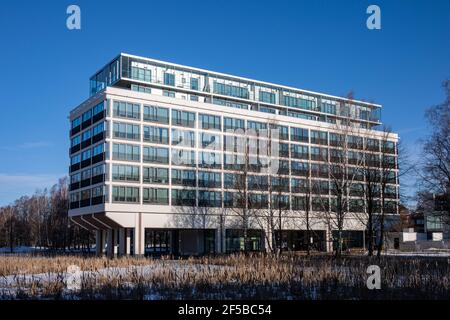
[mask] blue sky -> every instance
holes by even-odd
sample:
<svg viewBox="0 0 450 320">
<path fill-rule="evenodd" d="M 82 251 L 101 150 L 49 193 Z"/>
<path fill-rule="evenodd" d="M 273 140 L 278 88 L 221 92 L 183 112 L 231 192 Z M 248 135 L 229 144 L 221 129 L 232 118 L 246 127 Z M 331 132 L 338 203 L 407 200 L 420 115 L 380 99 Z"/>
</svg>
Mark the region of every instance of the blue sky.
<svg viewBox="0 0 450 320">
<path fill-rule="evenodd" d="M 419 148 L 417 142 L 427 131 L 422 115 L 426 108 L 444 100 L 441 82 L 450 76 L 450 1 L 405 1 L 327 1 L 323 0 L 307 1 L 131 1 L 2 1 L 0 8 L 0 68 L 1 107 L 0 124 L 0 205 L 7 204 L 21 195 L 33 193 L 36 189 L 50 186 L 68 171 L 68 112 L 88 97 L 88 77 L 121 51 L 173 62 L 336 95 L 345 95 L 352 90 L 357 98 L 383 104 L 382 120 L 399 133 L 414 157 L 418 157 Z M 381 7 L 382 30 L 367 30 L 366 25 L 366 9 L 372 3 Z M 81 30 L 71 31 L 66 28 L 66 7 L 75 3 L 81 7 Z"/>
</svg>

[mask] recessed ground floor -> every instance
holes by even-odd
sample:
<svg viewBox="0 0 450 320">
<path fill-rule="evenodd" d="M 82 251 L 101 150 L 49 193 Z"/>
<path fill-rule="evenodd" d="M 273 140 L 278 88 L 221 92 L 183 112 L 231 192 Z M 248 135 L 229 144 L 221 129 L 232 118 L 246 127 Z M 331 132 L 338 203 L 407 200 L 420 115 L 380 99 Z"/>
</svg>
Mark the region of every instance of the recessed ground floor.
<svg viewBox="0 0 450 320">
<path fill-rule="evenodd" d="M 97 254 L 105 254 L 109 256 L 122 255 L 136 255 L 159 256 L 163 255 L 188 256 L 244 251 L 268 251 L 272 250 L 293 251 L 308 251 L 329 252 L 336 248 L 337 231 L 328 229 L 326 224 L 316 223 L 314 228 L 307 231 L 299 217 L 293 224 L 294 219 L 286 219 L 281 230 L 276 228 L 271 232 L 256 223 L 249 223 L 249 227 L 245 231 L 241 226 L 239 219 L 230 219 L 226 221 L 209 216 L 203 217 L 184 215 L 173 219 L 174 214 L 104 213 L 87 214 L 70 217 L 72 221 L 87 229 L 95 231 Z M 366 235 L 363 228 L 356 224 L 348 224 L 342 233 L 343 249 L 364 249 L 366 241 Z"/>
</svg>

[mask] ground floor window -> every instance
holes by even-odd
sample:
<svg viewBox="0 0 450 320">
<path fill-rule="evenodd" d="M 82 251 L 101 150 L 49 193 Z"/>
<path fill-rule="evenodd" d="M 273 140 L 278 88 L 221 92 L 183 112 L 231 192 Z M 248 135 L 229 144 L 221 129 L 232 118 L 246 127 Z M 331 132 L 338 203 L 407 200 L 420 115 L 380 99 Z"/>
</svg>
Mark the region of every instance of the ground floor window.
<svg viewBox="0 0 450 320">
<path fill-rule="evenodd" d="M 244 242 L 244 229 L 226 229 L 226 251 L 228 252 L 245 251 Z M 249 229 L 247 232 L 247 251 L 259 251 L 263 250 L 263 243 L 264 239 L 262 230 Z"/>
</svg>

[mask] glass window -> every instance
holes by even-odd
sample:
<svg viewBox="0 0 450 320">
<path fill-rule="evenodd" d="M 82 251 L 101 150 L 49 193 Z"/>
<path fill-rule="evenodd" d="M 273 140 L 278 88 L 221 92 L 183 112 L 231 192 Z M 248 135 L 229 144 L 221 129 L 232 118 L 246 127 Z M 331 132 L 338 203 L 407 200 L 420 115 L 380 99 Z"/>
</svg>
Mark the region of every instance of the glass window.
<svg viewBox="0 0 450 320">
<path fill-rule="evenodd" d="M 190 85 L 191 83 L 191 90 L 199 90 L 199 80 L 196 78 L 191 78 Z"/>
<path fill-rule="evenodd" d="M 221 117 L 219 116 L 210 115 L 204 114 L 200 114 L 200 118 L 201 126 L 202 129 L 208 129 L 221 130 Z"/>
<path fill-rule="evenodd" d="M 188 127 L 194 128 L 195 126 L 195 113 L 184 111 L 177 110 L 173 109 L 172 112 L 172 125 L 174 125 Z"/>
<path fill-rule="evenodd" d="M 147 167 L 143 167 L 143 182 L 145 183 L 164 184 L 168 184 L 168 170 L 169 169 L 165 168 Z"/>
<path fill-rule="evenodd" d="M 147 82 L 151 82 L 151 70 L 135 67 L 137 66 L 132 66 L 131 69 L 131 78 L 134 79 Z"/>
<path fill-rule="evenodd" d="M 112 168 L 112 177 L 113 181 L 122 181 L 139 182 L 140 180 L 139 169 L 140 168 L 136 166 L 120 165 L 113 165 Z"/>
<path fill-rule="evenodd" d="M 113 146 L 113 159 L 115 160 L 130 161 L 140 161 L 140 146 L 136 145 L 124 144 L 120 144 L 114 143 Z"/>
<path fill-rule="evenodd" d="M 240 87 L 221 83 L 214 81 L 213 87 L 214 89 L 214 93 L 236 97 L 247 99 L 249 98 L 249 92 L 247 88 Z"/>
<path fill-rule="evenodd" d="M 164 144 L 168 144 L 169 140 L 169 133 L 168 128 L 165 128 L 153 126 L 144 126 L 144 141 L 154 143 Z"/>
<path fill-rule="evenodd" d="M 140 126 L 138 125 L 130 124 L 126 123 L 114 122 L 113 127 L 113 134 L 115 138 L 125 139 L 132 140 L 140 140 Z"/>
<path fill-rule="evenodd" d="M 140 119 L 140 105 L 138 104 L 134 104 L 126 102 L 116 101 L 114 101 L 113 106 L 113 113 L 114 117 L 128 118 L 133 119 Z"/>
<path fill-rule="evenodd" d="M 71 139 L 71 147 L 73 147 L 79 144 L 80 144 L 80 135 L 79 135 L 75 136 L 75 137 Z"/>
<path fill-rule="evenodd" d="M 262 91 L 259 91 L 259 101 L 268 103 L 275 104 L 276 102 L 276 97 L 274 93 Z"/>
<path fill-rule="evenodd" d="M 82 121 L 84 122 L 90 120 L 92 116 L 92 110 L 88 110 L 87 112 L 83 113 L 82 117 Z"/>
<path fill-rule="evenodd" d="M 167 108 L 155 106 L 144 106 L 144 111 L 143 115 L 144 121 L 156 122 L 164 124 L 168 124 L 169 122 L 169 109 Z"/>
<path fill-rule="evenodd" d="M 171 144 L 175 146 L 184 147 L 191 147 L 191 148 L 195 147 L 195 132 L 193 131 L 188 131 L 177 129 L 172 129 L 172 139 Z"/>
<path fill-rule="evenodd" d="M 164 73 L 164 84 L 167 85 L 171 86 L 175 86 L 175 75 L 171 73 Z"/>
<path fill-rule="evenodd" d="M 105 110 L 105 104 L 103 100 L 102 102 L 93 107 L 93 116 L 94 116 L 100 113 Z"/>
<path fill-rule="evenodd" d="M 73 129 L 79 126 L 81 123 L 80 117 L 78 117 L 73 120 L 72 121 L 72 129 Z"/>
<path fill-rule="evenodd" d="M 112 202 L 116 202 L 140 203 L 139 192 L 139 188 L 135 187 L 113 186 L 112 194 Z"/>
<path fill-rule="evenodd" d="M 172 169 L 172 184 L 175 185 L 191 186 L 195 187 L 196 185 L 196 171 L 194 170 L 190 170 Z"/>
<path fill-rule="evenodd" d="M 195 151 L 186 150 L 178 149 L 172 149 L 172 163 L 173 165 L 184 166 L 195 166 L 196 162 Z"/>
<path fill-rule="evenodd" d="M 167 148 L 155 147 L 144 147 L 143 151 L 144 155 L 143 162 L 153 163 L 168 164 L 169 162 L 169 152 Z"/>
<path fill-rule="evenodd" d="M 291 139 L 292 141 L 307 142 L 309 141 L 309 138 L 308 129 L 299 128 L 291 127 Z"/>
<path fill-rule="evenodd" d="M 245 120 L 241 119 L 231 118 L 225 117 L 224 120 L 224 130 L 228 130 L 245 129 Z"/>
<path fill-rule="evenodd" d="M 143 203 L 146 204 L 156 204 L 165 205 L 169 204 L 169 199 L 168 194 L 169 190 L 165 188 L 143 188 Z"/>
</svg>

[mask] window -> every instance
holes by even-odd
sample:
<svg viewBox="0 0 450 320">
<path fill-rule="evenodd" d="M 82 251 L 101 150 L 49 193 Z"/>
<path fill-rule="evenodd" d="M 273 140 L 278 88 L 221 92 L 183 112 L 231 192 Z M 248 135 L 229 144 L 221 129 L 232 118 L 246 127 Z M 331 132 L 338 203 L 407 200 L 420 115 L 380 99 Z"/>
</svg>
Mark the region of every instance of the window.
<svg viewBox="0 0 450 320">
<path fill-rule="evenodd" d="M 308 142 L 309 140 L 308 129 L 298 128 L 291 127 L 291 140 L 293 141 L 304 142 Z"/>
<path fill-rule="evenodd" d="M 136 166 L 120 165 L 113 165 L 112 168 L 112 177 L 113 181 L 120 181 L 139 182 L 140 180 L 139 169 L 140 168 Z"/>
<path fill-rule="evenodd" d="M 168 170 L 169 169 L 165 168 L 147 167 L 143 167 L 143 182 L 145 183 L 164 184 L 168 184 Z"/>
<path fill-rule="evenodd" d="M 292 178 L 291 181 L 291 192 L 296 193 L 307 193 L 309 189 L 309 185 L 308 180 L 304 179 L 300 179 Z"/>
<path fill-rule="evenodd" d="M 309 158 L 308 151 L 308 146 L 307 146 L 292 144 L 291 147 L 291 156 L 292 158 L 303 159 L 307 159 Z"/>
<path fill-rule="evenodd" d="M 322 102 L 321 104 L 320 111 L 324 113 L 333 114 L 335 115 L 336 113 L 336 106 L 330 103 L 328 103 Z"/>
<path fill-rule="evenodd" d="M 92 110 L 88 110 L 87 112 L 83 113 L 82 118 L 82 122 L 84 122 L 90 120 L 92 116 Z"/>
<path fill-rule="evenodd" d="M 131 119 L 140 119 L 140 105 L 138 104 L 127 103 L 127 102 L 114 101 L 113 108 L 113 113 L 114 117 L 128 118 Z"/>
<path fill-rule="evenodd" d="M 199 90 L 199 80 L 196 78 L 191 78 L 190 82 L 191 88 L 191 90 Z"/>
<path fill-rule="evenodd" d="M 198 185 L 199 187 L 208 188 L 221 188 L 222 184 L 221 177 L 221 173 L 214 172 L 200 171 L 198 173 Z"/>
<path fill-rule="evenodd" d="M 172 169 L 172 184 L 175 185 L 191 186 L 195 187 L 196 185 L 196 172 L 193 170 L 188 170 Z"/>
<path fill-rule="evenodd" d="M 165 205 L 169 204 L 169 200 L 168 195 L 169 190 L 165 188 L 143 188 L 143 203 L 146 204 L 156 204 Z"/>
<path fill-rule="evenodd" d="M 241 119 L 231 118 L 225 117 L 224 120 L 224 130 L 228 130 L 245 129 L 245 120 Z"/>
<path fill-rule="evenodd" d="M 144 156 L 143 160 L 144 162 L 153 163 L 168 164 L 169 162 L 169 153 L 167 148 L 155 147 L 144 147 L 143 152 Z"/>
<path fill-rule="evenodd" d="M 172 163 L 173 165 L 184 166 L 195 166 L 196 162 L 195 151 L 191 151 L 178 149 L 172 149 Z"/>
<path fill-rule="evenodd" d="M 155 143 L 166 144 L 168 144 L 169 140 L 169 132 L 167 128 L 164 128 L 152 126 L 144 126 L 144 141 Z"/>
<path fill-rule="evenodd" d="M 200 114 L 200 118 L 201 126 L 202 129 L 208 129 L 221 130 L 221 120 L 220 116 L 216 116 L 204 114 Z"/>
<path fill-rule="evenodd" d="M 224 173 L 224 187 L 227 188 L 235 188 L 240 189 L 240 187 L 244 186 L 244 175 L 240 174 L 230 173 Z"/>
<path fill-rule="evenodd" d="M 201 152 L 199 155 L 199 166 L 206 168 L 221 168 L 221 156 L 219 153 L 207 152 Z"/>
<path fill-rule="evenodd" d="M 132 161 L 140 161 L 140 147 L 136 145 L 124 144 L 118 144 L 114 143 L 113 146 L 113 159 L 115 160 Z"/>
<path fill-rule="evenodd" d="M 146 86 L 139 85 L 133 84 L 131 84 L 131 90 L 134 91 L 139 92 L 148 93 L 150 94 L 151 92 L 151 88 Z"/>
<path fill-rule="evenodd" d="M 261 176 L 249 175 L 248 178 L 248 188 L 251 190 L 268 190 L 268 177 L 264 175 L 265 176 Z"/>
<path fill-rule="evenodd" d="M 265 130 L 267 129 L 267 125 L 268 124 L 259 122 L 253 121 L 247 121 L 247 128 L 250 129 L 255 130 L 258 134 L 260 130 Z"/>
<path fill-rule="evenodd" d="M 87 130 L 83 132 L 82 135 L 82 141 L 85 141 L 91 138 L 91 131 L 89 130 Z"/>
<path fill-rule="evenodd" d="M 74 165 L 80 163 L 81 159 L 81 158 L 80 154 L 78 154 L 72 157 L 71 158 L 71 165 Z"/>
<path fill-rule="evenodd" d="M 193 101 L 199 101 L 199 97 L 195 95 L 190 95 L 190 100 Z"/>
<path fill-rule="evenodd" d="M 88 169 L 81 172 L 81 180 L 87 180 L 91 178 L 91 169 Z"/>
<path fill-rule="evenodd" d="M 292 161 L 291 164 L 291 171 L 292 175 L 297 175 L 308 176 L 309 174 L 309 168 L 308 163 Z"/>
<path fill-rule="evenodd" d="M 201 145 L 202 148 L 204 148 L 212 150 L 221 150 L 221 140 L 219 135 L 212 134 L 206 133 L 199 133 L 200 137 Z"/>
<path fill-rule="evenodd" d="M 171 86 L 175 86 L 175 75 L 170 73 L 164 73 L 164 84 L 167 85 Z"/>
<path fill-rule="evenodd" d="M 171 91 L 163 90 L 163 96 L 174 98 L 175 98 L 175 92 Z"/>
<path fill-rule="evenodd" d="M 113 186 L 112 194 L 112 202 L 116 202 L 140 203 L 139 192 L 139 188 L 135 187 L 115 186 Z"/>
<path fill-rule="evenodd" d="M 70 176 L 70 183 L 72 184 L 77 183 L 81 181 L 81 177 L 80 173 L 76 173 L 76 174 Z"/>
<path fill-rule="evenodd" d="M 105 110 L 105 106 L 104 108 L 105 103 L 102 100 L 102 102 L 93 107 L 93 116 L 94 116 L 100 113 Z"/>
<path fill-rule="evenodd" d="M 221 207 L 222 205 L 222 196 L 221 192 L 209 191 L 199 191 L 199 201 L 198 206 L 203 207 Z"/>
<path fill-rule="evenodd" d="M 134 140 L 140 140 L 140 126 L 138 125 L 123 123 L 115 122 L 113 125 L 113 134 L 115 138 Z"/>
<path fill-rule="evenodd" d="M 315 109 L 315 101 L 305 99 L 301 98 L 297 98 L 289 96 L 283 96 L 283 105 L 290 107 L 293 107 L 308 110 Z"/>
<path fill-rule="evenodd" d="M 249 92 L 247 88 L 242 88 L 237 86 L 229 85 L 221 83 L 214 81 L 213 87 L 214 89 L 214 93 L 236 97 L 246 99 L 250 98 L 249 97 Z"/>
<path fill-rule="evenodd" d="M 100 145 L 96 145 L 92 150 L 93 155 L 92 153 L 92 155 L 93 157 L 104 153 L 104 144 L 98 144 Z"/>
<path fill-rule="evenodd" d="M 195 190 L 177 189 L 172 189 L 172 205 L 179 206 L 195 206 L 196 204 L 196 194 Z"/>
<path fill-rule="evenodd" d="M 83 152 L 81 157 L 82 161 L 89 160 L 91 157 L 91 149 L 89 149 Z"/>
<path fill-rule="evenodd" d="M 185 111 L 176 110 L 172 110 L 172 125 L 176 125 L 181 126 L 194 128 L 195 126 L 195 113 L 193 113 Z"/>
<path fill-rule="evenodd" d="M 80 126 L 81 122 L 80 117 L 78 117 L 73 120 L 72 121 L 72 129 L 76 128 L 76 127 Z"/>
<path fill-rule="evenodd" d="M 102 122 L 93 127 L 92 131 L 92 135 L 95 136 L 98 134 L 99 134 L 103 133 L 104 129 L 104 122 Z"/>
<path fill-rule="evenodd" d="M 324 148 L 315 147 L 311 147 L 311 160 L 320 161 L 328 161 L 328 150 Z"/>
<path fill-rule="evenodd" d="M 311 143 L 316 144 L 320 144 L 327 145 L 328 143 L 328 136 L 327 132 L 311 130 Z"/>
<path fill-rule="evenodd" d="M 249 208 L 260 209 L 268 208 L 268 196 L 265 194 L 249 194 L 248 200 L 248 204 Z"/>
<path fill-rule="evenodd" d="M 274 194 L 273 196 L 272 194 L 271 204 L 272 208 L 277 209 L 289 210 L 290 206 L 289 196 L 287 195 Z"/>
<path fill-rule="evenodd" d="M 73 147 L 79 144 L 80 144 L 80 135 L 79 135 L 75 136 L 75 137 L 71 139 L 71 147 Z"/>
<path fill-rule="evenodd" d="M 195 146 L 195 132 L 193 131 L 186 131 L 178 129 L 172 129 L 172 139 L 171 143 L 173 146 L 186 147 L 194 148 Z"/>
<path fill-rule="evenodd" d="M 275 104 L 276 103 L 275 99 L 276 97 L 274 93 L 262 91 L 259 91 L 259 101 L 268 103 Z"/>
<path fill-rule="evenodd" d="M 134 79 L 147 82 L 151 82 L 151 70 L 146 69 L 142 68 L 137 68 L 139 67 L 132 66 L 131 69 L 131 78 Z"/>
<path fill-rule="evenodd" d="M 92 170 L 92 177 L 99 176 L 99 175 L 103 175 L 105 172 L 105 165 L 98 165 L 100 166 L 93 167 Z"/>
<path fill-rule="evenodd" d="M 144 106 L 144 110 L 143 115 L 144 121 L 155 122 L 161 123 L 164 124 L 168 124 L 169 122 L 169 109 L 167 108 L 155 106 Z"/>
<path fill-rule="evenodd" d="M 306 210 L 309 206 L 309 204 L 306 197 L 300 196 L 293 196 L 292 199 L 292 210 L 297 210 L 306 211 Z"/>
</svg>

